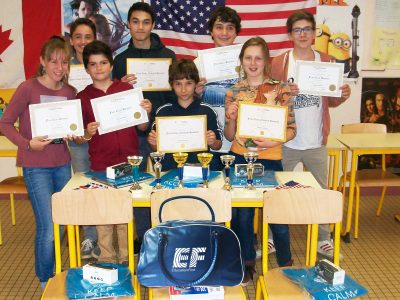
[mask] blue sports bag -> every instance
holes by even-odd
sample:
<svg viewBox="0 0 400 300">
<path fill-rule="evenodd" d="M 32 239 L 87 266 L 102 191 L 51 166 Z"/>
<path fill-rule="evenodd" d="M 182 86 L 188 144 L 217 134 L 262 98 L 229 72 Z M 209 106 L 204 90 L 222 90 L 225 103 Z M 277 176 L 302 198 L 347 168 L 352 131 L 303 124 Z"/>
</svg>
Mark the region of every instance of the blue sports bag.
<svg viewBox="0 0 400 300">
<path fill-rule="evenodd" d="M 164 222 L 152 228 L 146 232 L 143 239 L 137 271 L 138 280 L 143 285 L 149 287 L 184 286 L 206 285 L 233 286 L 240 284 L 243 277 L 243 265 L 239 241 L 235 233 L 230 229 L 216 222 L 214 213 L 210 205 L 203 199 L 193 196 L 177 196 L 165 200 L 160 207 L 159 218 L 161 223 L 162 209 L 165 204 L 171 201 L 182 198 L 191 198 L 201 201 L 209 208 L 212 221 L 185 221 L 181 220 Z"/>
</svg>

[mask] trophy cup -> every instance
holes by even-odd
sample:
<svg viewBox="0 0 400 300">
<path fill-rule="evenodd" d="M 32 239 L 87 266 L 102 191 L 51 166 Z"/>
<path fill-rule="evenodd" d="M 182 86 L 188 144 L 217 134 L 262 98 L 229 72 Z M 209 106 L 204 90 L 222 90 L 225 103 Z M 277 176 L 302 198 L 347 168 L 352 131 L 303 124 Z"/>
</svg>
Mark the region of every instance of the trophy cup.
<svg viewBox="0 0 400 300">
<path fill-rule="evenodd" d="M 258 153 L 254 152 L 246 152 L 245 154 L 244 152 L 244 157 L 247 163 L 247 184 L 246 189 L 250 190 L 254 190 L 255 188 L 253 184 L 254 167 L 254 163 L 257 159 L 258 157 Z"/>
<path fill-rule="evenodd" d="M 204 152 L 205 153 L 198 153 L 197 156 L 198 159 L 201 164 L 202 168 L 202 172 L 203 186 L 204 188 L 208 188 L 208 177 L 209 165 L 213 157 L 213 154 Z"/>
<path fill-rule="evenodd" d="M 178 173 L 178 177 L 179 181 L 178 188 L 183 188 L 183 169 L 184 165 L 187 160 L 188 156 L 188 153 L 179 152 L 177 153 L 173 153 L 173 158 L 176 163 L 177 163 Z"/>
<path fill-rule="evenodd" d="M 231 155 L 222 155 L 220 158 L 222 163 L 224 164 L 225 183 L 223 187 L 223 189 L 230 191 L 232 188 L 231 184 L 230 183 L 230 167 L 234 161 L 235 160 L 235 156 Z"/>
<path fill-rule="evenodd" d="M 136 156 L 128 156 L 127 159 L 129 164 L 132 165 L 132 169 L 133 183 L 130 189 L 130 191 L 142 189 L 138 182 L 139 172 L 139 166 L 143 159 L 143 157 L 142 156 L 138 156 L 134 155 Z"/>
<path fill-rule="evenodd" d="M 151 152 L 150 155 L 151 158 L 154 162 L 154 170 L 156 178 L 156 184 L 153 189 L 162 189 L 163 187 L 161 184 L 161 171 L 162 167 L 161 162 L 162 161 L 164 157 L 164 153 L 156 152 Z"/>
</svg>

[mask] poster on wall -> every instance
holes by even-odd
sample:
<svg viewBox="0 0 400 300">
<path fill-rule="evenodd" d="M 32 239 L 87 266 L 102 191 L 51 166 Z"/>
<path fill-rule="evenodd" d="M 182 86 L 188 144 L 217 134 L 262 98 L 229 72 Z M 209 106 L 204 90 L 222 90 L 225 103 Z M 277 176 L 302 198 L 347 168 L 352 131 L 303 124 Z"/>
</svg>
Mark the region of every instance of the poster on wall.
<svg viewBox="0 0 400 300">
<path fill-rule="evenodd" d="M 130 0 L 62 0 L 63 16 L 63 29 L 65 37 L 69 37 L 70 27 L 71 23 L 77 18 L 89 18 L 96 25 L 97 35 L 97 39 L 103 41 L 109 45 L 114 53 L 117 54 L 127 47 L 130 37 L 129 30 L 126 24 L 127 22 L 127 14 L 130 6 L 134 3 L 140 1 Z"/>
<path fill-rule="evenodd" d="M 375 0 L 374 19 L 375 17 L 372 35 L 371 50 L 369 61 L 371 69 L 400 69 L 400 1 L 396 0 Z"/>
<path fill-rule="evenodd" d="M 359 78 L 359 58 L 361 51 L 363 42 L 362 38 L 362 34 L 363 13 L 365 5 L 365 1 L 359 0 L 318 0 L 316 20 L 317 24 L 316 29 L 315 49 L 321 52 L 326 53 L 345 65 L 344 70 L 346 78 Z"/>
<path fill-rule="evenodd" d="M 400 132 L 400 78 L 363 78 L 362 83 L 361 111 L 360 122 L 365 123 L 376 123 L 385 124 L 387 127 L 387 132 Z M 363 156 L 359 164 L 359 168 L 371 168 L 380 167 L 381 163 L 379 155 L 370 155 L 366 156 Z M 387 168 L 391 168 L 395 173 L 400 173 L 400 155 L 386 155 L 386 164 Z"/>
</svg>

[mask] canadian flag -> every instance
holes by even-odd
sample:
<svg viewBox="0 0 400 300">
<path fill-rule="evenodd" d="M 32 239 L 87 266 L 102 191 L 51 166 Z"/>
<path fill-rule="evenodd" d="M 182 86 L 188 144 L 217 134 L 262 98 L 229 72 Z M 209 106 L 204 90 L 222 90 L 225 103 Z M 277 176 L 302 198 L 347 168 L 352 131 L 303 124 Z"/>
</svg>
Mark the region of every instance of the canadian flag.
<svg viewBox="0 0 400 300">
<path fill-rule="evenodd" d="M 10 88 L 17 87 L 21 82 L 35 74 L 39 61 L 41 47 L 46 40 L 53 35 L 61 33 L 61 0 L 11 0 L 7 1 L 1 1 L 0 18 L 0 88 Z"/>
</svg>

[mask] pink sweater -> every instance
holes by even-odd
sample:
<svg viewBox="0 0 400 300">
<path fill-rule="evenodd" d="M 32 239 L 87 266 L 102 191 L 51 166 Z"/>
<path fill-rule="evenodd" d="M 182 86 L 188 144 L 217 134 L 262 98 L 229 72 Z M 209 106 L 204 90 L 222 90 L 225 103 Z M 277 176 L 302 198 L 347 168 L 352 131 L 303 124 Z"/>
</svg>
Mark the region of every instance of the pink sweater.
<svg viewBox="0 0 400 300">
<path fill-rule="evenodd" d="M 329 134 L 330 130 L 330 122 L 329 107 L 334 107 L 338 106 L 347 99 L 342 98 L 330 97 L 322 97 L 323 121 L 322 133 L 323 135 L 323 144 L 325 145 L 327 142 L 327 138 Z M 287 76 L 289 61 L 289 55 L 290 51 L 288 51 L 276 57 L 272 61 L 272 78 L 282 81 L 287 82 Z M 327 62 L 334 61 L 333 58 L 323 53 L 319 52 L 322 62 Z"/>
<path fill-rule="evenodd" d="M 45 147 L 44 151 L 36 151 L 28 150 L 28 142 L 32 137 L 29 110 L 29 105 L 41 103 L 40 100 L 41 96 L 63 97 L 66 99 L 75 99 L 75 92 L 73 88 L 66 85 L 59 90 L 52 90 L 45 87 L 36 78 L 32 78 L 20 84 L 12 98 L 9 105 L 0 121 L 0 131 L 12 142 L 18 146 L 17 161 L 17 166 L 26 167 L 52 167 L 64 165 L 70 161 L 70 154 L 66 143 L 62 144 L 51 144 Z M 19 119 L 19 131 L 14 127 L 14 123 Z"/>
</svg>

